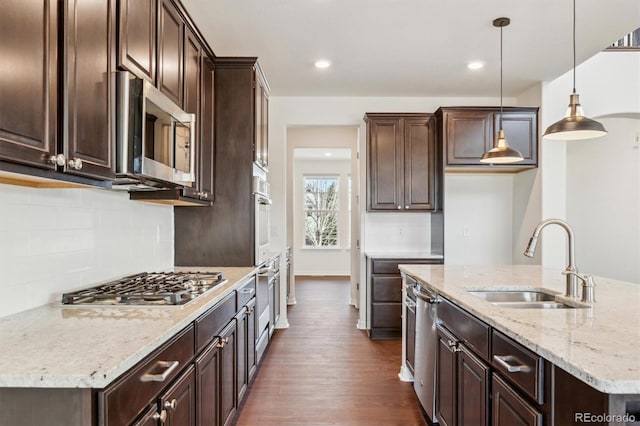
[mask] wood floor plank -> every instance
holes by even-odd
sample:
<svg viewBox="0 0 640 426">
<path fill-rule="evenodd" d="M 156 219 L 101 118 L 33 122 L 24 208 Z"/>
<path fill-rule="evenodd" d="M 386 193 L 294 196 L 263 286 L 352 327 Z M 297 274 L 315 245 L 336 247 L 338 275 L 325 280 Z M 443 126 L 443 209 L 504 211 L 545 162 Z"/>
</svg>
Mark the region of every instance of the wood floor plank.
<svg viewBox="0 0 640 426">
<path fill-rule="evenodd" d="M 296 278 L 297 305 L 287 307 L 290 328 L 277 331 L 235 423 L 240 426 L 301 425 L 310 426 L 319 425 L 362 426 L 366 425 L 395 426 L 426 425 L 411 384 L 399 381 L 398 377 L 401 355 L 401 340 L 370 340 L 364 331 L 357 330 L 358 311 L 348 304 L 349 281 L 345 279 Z"/>
</svg>

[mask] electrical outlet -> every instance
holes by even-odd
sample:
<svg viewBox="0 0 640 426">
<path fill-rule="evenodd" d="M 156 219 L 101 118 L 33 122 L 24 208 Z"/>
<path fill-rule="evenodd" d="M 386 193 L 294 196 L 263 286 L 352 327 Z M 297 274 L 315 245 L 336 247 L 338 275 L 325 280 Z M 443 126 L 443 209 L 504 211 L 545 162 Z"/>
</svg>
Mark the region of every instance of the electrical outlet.
<svg viewBox="0 0 640 426">
<path fill-rule="evenodd" d="M 468 226 L 464 225 L 463 228 L 463 238 L 465 239 L 469 239 L 471 236 L 470 228 Z"/>
</svg>

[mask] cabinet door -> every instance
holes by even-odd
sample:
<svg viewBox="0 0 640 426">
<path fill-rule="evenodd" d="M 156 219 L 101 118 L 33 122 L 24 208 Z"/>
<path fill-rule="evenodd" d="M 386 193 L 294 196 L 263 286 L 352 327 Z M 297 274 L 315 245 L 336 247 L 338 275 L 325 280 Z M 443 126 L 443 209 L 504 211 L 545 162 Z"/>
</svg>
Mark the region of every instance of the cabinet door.
<svg viewBox="0 0 640 426">
<path fill-rule="evenodd" d="M 368 172 L 368 210 L 402 210 L 402 198 L 404 172 L 402 168 L 403 152 L 401 119 L 389 119 L 370 119 L 368 127 L 368 153 L 369 157 Z"/>
<path fill-rule="evenodd" d="M 258 336 L 256 334 L 256 315 L 255 311 L 256 305 L 256 300 L 254 296 L 248 304 L 246 313 L 247 319 L 246 327 L 247 333 L 246 337 L 247 341 L 246 345 L 247 353 L 246 357 L 247 367 L 248 383 L 251 382 L 255 374 L 257 368 L 256 361 L 256 340 Z"/>
<path fill-rule="evenodd" d="M 276 325 L 280 317 L 281 311 L 280 295 L 281 281 L 281 276 L 279 272 L 275 277 L 274 282 L 274 304 L 275 308 L 274 309 L 275 313 L 274 322 L 274 326 Z"/>
<path fill-rule="evenodd" d="M 452 111 L 444 113 L 444 128 L 447 151 L 447 165 L 481 165 L 480 160 L 485 151 L 489 149 L 493 146 L 492 121 L 492 113 L 484 111 Z"/>
<path fill-rule="evenodd" d="M 437 327 L 437 336 L 438 338 L 436 356 L 437 363 L 436 384 L 436 415 L 440 423 L 444 426 L 452 426 L 456 425 L 457 404 L 456 395 L 457 397 L 456 354 L 457 348 L 455 338 L 438 325 Z"/>
<path fill-rule="evenodd" d="M 459 345 L 460 350 L 457 354 L 457 404 L 458 408 L 457 417 L 457 423 L 460 425 L 479 426 L 488 425 L 489 385 L 489 367 L 473 354 L 463 345 Z"/>
<path fill-rule="evenodd" d="M 196 186 L 202 194 L 200 198 L 210 201 L 214 201 L 214 178 L 215 162 L 214 158 L 215 154 L 214 127 L 214 70 L 213 63 L 207 59 L 202 60 L 201 78 L 201 113 L 199 117 L 201 130 L 199 144 L 198 169 Z"/>
<path fill-rule="evenodd" d="M 113 77 L 115 53 L 115 36 L 114 32 L 115 12 L 115 0 L 92 2 L 76 0 L 67 0 L 64 17 L 65 51 L 64 66 L 64 109 L 63 114 L 64 152 L 67 160 L 64 172 L 96 178 L 111 179 L 115 176 L 112 151 L 114 134 L 113 127 L 113 111 L 115 92 Z"/>
<path fill-rule="evenodd" d="M 166 410 L 167 415 L 167 419 L 164 423 L 165 426 L 196 426 L 196 388 L 194 368 L 192 365 L 176 381 L 160 398 L 160 407 Z"/>
<path fill-rule="evenodd" d="M 226 426 L 231 423 L 235 415 L 237 406 L 236 378 L 237 364 L 237 356 L 236 352 L 237 344 L 237 330 L 236 321 L 234 318 L 221 334 L 222 346 L 220 353 L 220 404 L 221 424 Z"/>
<path fill-rule="evenodd" d="M 255 88 L 254 100 L 255 104 L 255 134 L 254 157 L 254 162 L 263 168 L 267 168 L 268 164 L 268 96 L 263 82 L 259 75 L 257 70 L 254 70 Z"/>
<path fill-rule="evenodd" d="M 12 161 L 44 168 L 54 169 L 55 165 L 49 163 L 49 158 L 55 154 L 57 149 L 58 57 L 58 0 L 49 0 L 37 2 L 20 0 L 4 0 L 0 17 L 0 56 L 9 74 L 3 74 L 0 81 L 0 159 Z"/>
<path fill-rule="evenodd" d="M 178 105 L 183 106 L 183 50 L 184 24 L 175 7 L 170 0 L 161 0 L 158 21 L 158 88 Z"/>
<path fill-rule="evenodd" d="M 184 110 L 189 113 L 194 113 L 198 118 L 200 111 L 199 107 L 200 97 L 200 69 L 202 49 L 199 41 L 190 29 L 185 29 L 184 56 Z"/>
<path fill-rule="evenodd" d="M 149 407 L 147 411 L 136 421 L 134 422 L 132 426 L 158 426 L 158 421 L 160 417 L 158 406 L 157 403 Z"/>
<path fill-rule="evenodd" d="M 237 392 L 237 400 L 239 405 L 248 387 L 247 360 L 247 341 L 248 329 L 247 324 L 248 318 L 246 314 L 248 308 L 244 307 L 236 314 L 237 328 L 237 346 L 236 350 L 237 354 L 236 384 Z"/>
<path fill-rule="evenodd" d="M 119 0 L 119 35 L 118 58 L 118 66 L 130 71 L 139 77 L 154 83 L 156 67 L 156 32 L 157 0 Z"/>
<path fill-rule="evenodd" d="M 213 426 L 218 424 L 219 404 L 220 393 L 219 389 L 220 383 L 219 371 L 220 357 L 220 341 L 218 337 L 211 343 L 201 356 L 196 359 L 195 366 L 197 394 L 196 416 L 198 426 Z"/>
<path fill-rule="evenodd" d="M 509 111 L 504 111 L 502 117 L 502 126 L 506 136 L 509 146 L 519 151 L 524 157 L 524 161 L 516 163 L 517 166 L 526 165 L 537 165 L 538 130 L 537 123 L 537 113 L 534 111 L 529 112 Z M 494 114 L 494 134 L 497 134 L 500 127 L 500 113 Z"/>
<path fill-rule="evenodd" d="M 406 309 L 406 342 L 405 346 L 406 358 L 406 364 L 409 370 L 412 374 L 414 373 L 415 353 L 416 317 L 415 302 L 409 300 Z"/>
<path fill-rule="evenodd" d="M 497 426 L 542 426 L 542 414 L 519 395 L 505 382 L 496 374 L 494 373 L 492 377 L 492 425 Z"/>
<path fill-rule="evenodd" d="M 404 210 L 434 210 L 435 177 L 434 156 L 434 129 L 431 120 L 420 118 L 404 119 Z"/>
</svg>

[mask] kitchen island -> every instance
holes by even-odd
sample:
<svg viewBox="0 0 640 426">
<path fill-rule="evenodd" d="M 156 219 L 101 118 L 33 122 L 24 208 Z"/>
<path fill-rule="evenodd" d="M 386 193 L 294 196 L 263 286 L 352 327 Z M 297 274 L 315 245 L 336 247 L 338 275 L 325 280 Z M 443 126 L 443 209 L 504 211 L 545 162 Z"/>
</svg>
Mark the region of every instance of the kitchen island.
<svg viewBox="0 0 640 426">
<path fill-rule="evenodd" d="M 255 291 L 255 267 L 179 267 L 174 272 L 222 272 L 226 280 L 185 305 L 125 306 L 65 305 L 56 303 L 0 318 L 0 408 L 0 424 L 23 425 L 40 424 L 45 418 L 48 425 L 102 425 L 129 424 L 137 415 L 154 419 L 169 418 L 183 408 L 192 414 L 197 407 L 175 393 L 193 398 L 196 384 L 204 393 L 204 378 L 220 374 L 229 375 L 230 381 L 238 370 L 238 386 L 229 387 L 219 405 L 224 415 L 233 416 L 239 400 L 246 387 L 251 374 L 240 369 L 235 359 L 253 343 L 247 340 L 254 323 L 251 305 Z M 149 400 L 157 398 L 160 402 L 149 405 Z M 223 389 L 215 387 L 215 393 Z"/>
<path fill-rule="evenodd" d="M 544 269 L 538 266 L 467 266 L 433 265 L 399 265 L 402 273 L 416 279 L 419 284 L 436 292 L 439 298 L 438 315 L 443 312 L 439 327 L 445 316 L 445 309 L 478 324 L 481 330 L 486 329 L 486 349 L 473 340 L 469 342 L 462 338 L 452 337 L 448 343 L 457 352 L 467 350 L 464 346 L 471 347 L 489 371 L 497 371 L 494 352 L 499 343 L 510 339 L 527 354 L 539 358 L 539 365 L 534 367 L 541 377 L 536 378 L 539 392 L 532 396 L 533 405 L 545 412 L 544 404 L 553 403 L 555 408 L 548 408 L 550 414 L 555 411 L 556 420 L 545 420 L 544 424 L 558 423 L 560 405 L 555 395 L 561 387 L 561 374 L 577 381 L 576 393 L 562 398 L 582 398 L 582 389 L 608 400 L 604 405 L 618 413 L 628 412 L 637 413 L 640 393 L 640 285 L 596 276 L 596 302 L 585 308 L 549 309 L 514 308 L 494 304 L 469 292 L 475 290 L 543 289 L 561 295 L 557 300 L 577 305 L 562 298 L 565 287 L 565 278 L 560 271 Z M 466 333 L 466 326 L 452 323 Z M 543 375 L 547 381 L 543 390 Z M 497 408 L 494 394 L 493 409 Z"/>
</svg>

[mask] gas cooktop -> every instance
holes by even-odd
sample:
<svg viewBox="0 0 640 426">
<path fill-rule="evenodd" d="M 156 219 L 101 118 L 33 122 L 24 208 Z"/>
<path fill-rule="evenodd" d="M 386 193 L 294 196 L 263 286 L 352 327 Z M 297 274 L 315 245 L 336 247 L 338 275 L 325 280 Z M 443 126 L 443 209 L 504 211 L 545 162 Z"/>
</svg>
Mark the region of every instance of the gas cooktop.
<svg viewBox="0 0 640 426">
<path fill-rule="evenodd" d="M 155 273 L 142 273 L 129 276 L 107 283 L 77 291 L 63 294 L 62 299 L 62 304 L 85 305 L 184 305 L 210 290 L 216 286 L 227 282 L 220 272 L 181 272 Z"/>
</svg>

